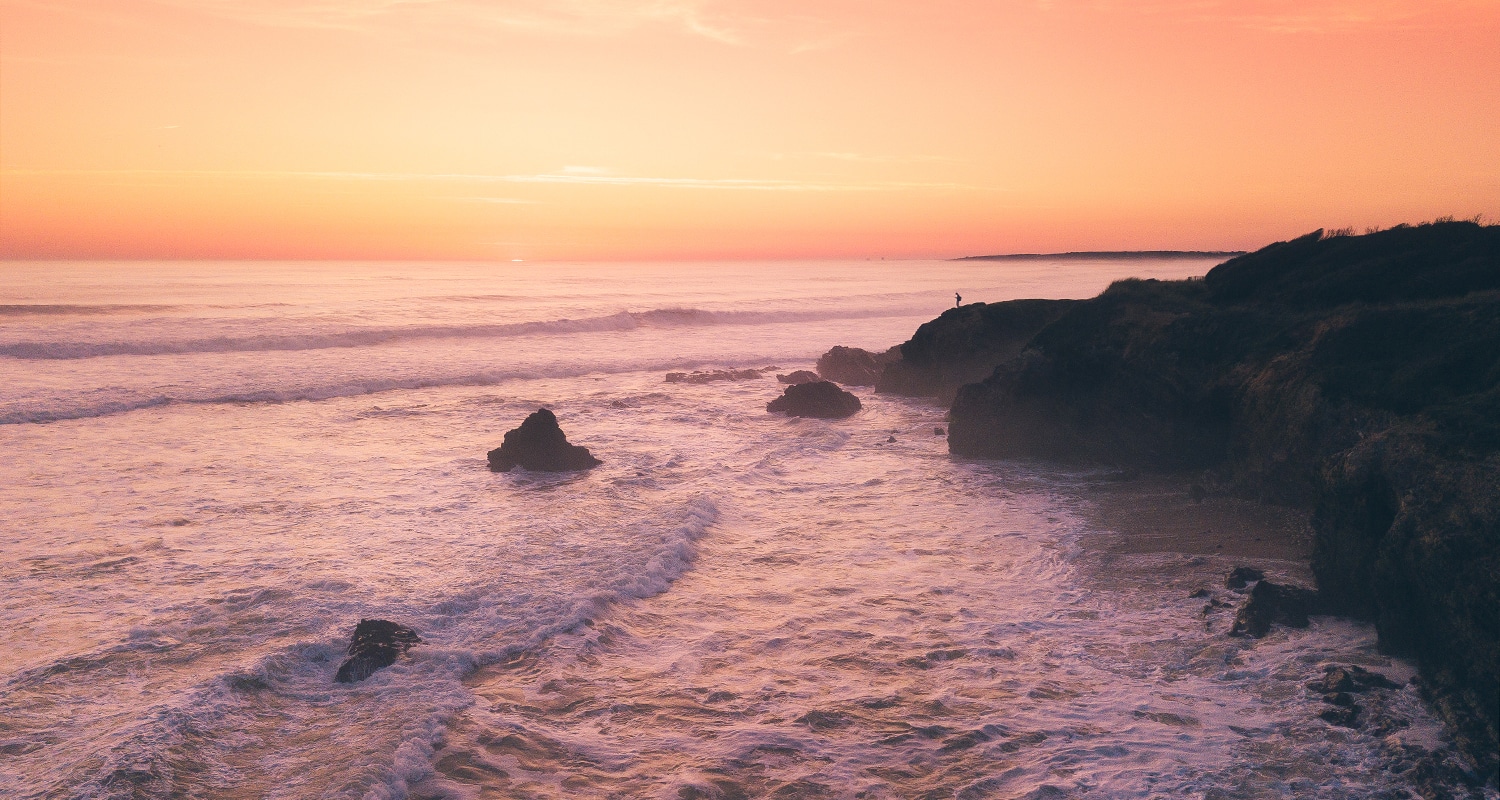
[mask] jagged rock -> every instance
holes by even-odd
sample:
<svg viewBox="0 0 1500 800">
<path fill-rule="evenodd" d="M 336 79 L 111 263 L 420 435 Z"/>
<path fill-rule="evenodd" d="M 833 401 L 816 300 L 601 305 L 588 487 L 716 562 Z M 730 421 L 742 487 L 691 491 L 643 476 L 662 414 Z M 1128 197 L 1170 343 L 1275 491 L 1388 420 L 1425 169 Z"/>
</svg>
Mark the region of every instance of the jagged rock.
<svg viewBox="0 0 1500 800">
<path fill-rule="evenodd" d="M 1264 579 L 1264 573 L 1260 570 L 1252 567 L 1238 566 L 1231 570 L 1226 579 L 1225 587 L 1236 590 L 1243 589 L 1250 583 Z"/>
<path fill-rule="evenodd" d="M 569 444 L 554 415 L 550 410 L 543 408 L 528 416 L 519 427 L 506 433 L 501 447 L 487 452 L 490 470 L 501 472 L 508 471 L 517 466 L 530 470 L 548 472 L 585 470 L 603 463 L 591 455 L 587 448 Z"/>
<path fill-rule="evenodd" d="M 887 443 L 896 443 L 897 441 L 896 437 L 893 435 L 888 436 Z"/>
<path fill-rule="evenodd" d="M 814 372 L 806 370 L 798 370 L 788 374 L 778 374 L 776 377 L 779 382 L 785 384 L 797 384 L 813 382 L 820 380 L 818 374 Z"/>
<path fill-rule="evenodd" d="M 1330 665 L 1325 668 L 1325 674 L 1323 678 L 1308 684 L 1310 690 L 1327 694 L 1337 694 L 1351 692 L 1363 692 L 1373 688 L 1393 689 L 1400 687 L 1382 674 L 1371 672 L 1357 666 L 1346 666 Z"/>
<path fill-rule="evenodd" d="M 826 418 L 841 418 L 850 416 L 859 411 L 862 406 L 858 398 L 827 381 L 788 385 L 782 396 L 768 403 L 767 411 L 785 413 L 791 416 Z"/>
<path fill-rule="evenodd" d="M 1272 624 L 1276 623 L 1299 628 L 1308 627 L 1308 615 L 1318 613 L 1318 598 L 1315 590 L 1278 584 L 1262 579 L 1255 586 L 1246 602 L 1238 611 L 1230 635 L 1260 638 L 1268 633 Z"/>
<path fill-rule="evenodd" d="M 668 383 L 702 384 L 718 381 L 736 381 L 756 379 L 762 377 L 765 373 L 774 371 L 778 368 L 773 366 L 758 369 L 675 372 L 667 373 L 664 380 Z"/>
<path fill-rule="evenodd" d="M 933 432 L 935 436 L 943 436 L 947 434 L 944 428 L 940 426 L 935 426 Z"/>
<path fill-rule="evenodd" d="M 835 346 L 818 359 L 817 372 L 824 379 L 846 385 L 861 386 L 874 386 L 886 365 L 901 358 L 899 348 L 894 347 L 882 353 L 874 353 L 858 348 Z"/>
<path fill-rule="evenodd" d="M 342 683 L 351 683 L 363 680 L 378 670 L 394 663 L 396 659 L 413 645 L 422 642 L 417 633 L 411 629 L 391 621 L 376 619 L 361 619 L 354 631 L 348 653 L 350 657 L 339 666 L 335 679 Z"/>
</svg>

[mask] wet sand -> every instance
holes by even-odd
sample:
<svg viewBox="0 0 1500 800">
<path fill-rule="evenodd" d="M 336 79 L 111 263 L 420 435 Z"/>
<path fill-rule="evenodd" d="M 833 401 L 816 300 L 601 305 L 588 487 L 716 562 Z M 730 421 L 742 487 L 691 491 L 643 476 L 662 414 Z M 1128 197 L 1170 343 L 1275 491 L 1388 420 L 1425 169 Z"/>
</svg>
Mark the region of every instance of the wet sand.
<svg viewBox="0 0 1500 800">
<path fill-rule="evenodd" d="M 1315 585 L 1308 562 L 1313 542 L 1308 511 L 1213 494 L 1196 503 L 1189 494 L 1193 476 L 1153 475 L 1130 480 L 1086 479 L 1076 486 L 1077 511 L 1087 522 L 1089 531 L 1080 538 L 1081 562 L 1103 585 L 1123 586 L 1145 582 L 1169 581 L 1222 587 L 1222 578 L 1233 566 L 1246 565 L 1262 568 L 1267 574 L 1307 586 Z"/>
</svg>

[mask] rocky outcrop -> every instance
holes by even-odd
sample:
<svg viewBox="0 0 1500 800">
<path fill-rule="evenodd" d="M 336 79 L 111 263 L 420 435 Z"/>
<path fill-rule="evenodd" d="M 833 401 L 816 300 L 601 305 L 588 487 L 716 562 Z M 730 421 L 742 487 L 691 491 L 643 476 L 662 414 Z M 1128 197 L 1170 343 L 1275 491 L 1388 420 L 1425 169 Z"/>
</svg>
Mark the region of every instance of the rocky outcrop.
<svg viewBox="0 0 1500 800">
<path fill-rule="evenodd" d="M 1264 579 L 1264 573 L 1257 568 L 1245 566 L 1238 566 L 1233 568 L 1226 578 L 1225 584 L 1227 588 L 1238 590 L 1246 588 L 1249 584 Z"/>
<path fill-rule="evenodd" d="M 361 619 L 354 631 L 348 651 L 349 658 L 341 664 L 337 671 L 336 680 L 342 683 L 351 683 L 363 680 L 378 670 L 391 665 L 413 645 L 422 642 L 417 633 L 409 628 L 391 621 L 376 619 Z"/>
<path fill-rule="evenodd" d="M 861 403 L 857 397 L 827 380 L 809 383 L 795 384 L 787 387 L 782 396 L 768 403 L 767 411 L 802 417 L 829 418 L 845 418 L 861 410 Z"/>
<path fill-rule="evenodd" d="M 819 376 L 815 373 L 807 370 L 799 370 L 786 374 L 777 374 L 777 381 L 784 384 L 796 384 L 814 382 L 820 380 Z"/>
<path fill-rule="evenodd" d="M 874 386 L 885 366 L 900 357 L 900 351 L 894 347 L 882 353 L 874 353 L 858 348 L 835 346 L 818 359 L 816 367 L 818 373 L 823 379 L 851 386 Z"/>
<path fill-rule="evenodd" d="M 1324 601 L 1343 611 L 1375 619 L 1384 649 L 1416 658 L 1436 705 L 1454 724 L 1465 750 L 1494 775 L 1500 675 L 1500 226 L 1445 222 L 1356 236 L 1312 234 L 1227 261 L 1198 281 L 1119 281 L 1098 297 L 1071 305 L 983 381 L 961 387 L 952 405 L 948 439 L 952 453 L 968 456 L 1046 458 L 1145 467 L 1211 469 L 1218 488 L 1315 509 L 1313 566 Z"/>
<path fill-rule="evenodd" d="M 1454 455 L 1441 427 L 1417 428 L 1410 423 L 1369 437 L 1325 465 L 1322 493 L 1314 515 L 1316 535 L 1311 563 L 1321 585 L 1349 612 L 1374 617 L 1384 649 L 1417 656 L 1436 708 L 1451 724 L 1459 744 L 1492 774 L 1497 768 L 1497 699 L 1500 695 L 1500 490 L 1500 456 Z M 1473 425 L 1463 427 L 1468 436 L 1481 432 Z M 1488 419 L 1500 421 L 1500 409 L 1494 409 Z"/>
<path fill-rule="evenodd" d="M 1259 638 L 1267 635 L 1274 623 L 1302 629 L 1309 625 L 1309 616 L 1323 612 L 1317 592 L 1306 588 L 1279 584 L 1263 579 L 1257 582 L 1251 591 L 1249 599 L 1239 609 L 1229 635 Z"/>
<path fill-rule="evenodd" d="M 877 392 L 916 397 L 933 397 L 944 403 L 951 402 L 959 387 L 988 377 L 997 366 L 1016 357 L 1039 331 L 1059 318 L 1064 311 L 1080 301 L 1066 300 L 1017 300 L 997 303 L 974 303 L 945 311 L 941 316 L 919 327 L 910 340 L 898 346 L 900 357 L 886 366 L 875 383 Z"/>
<path fill-rule="evenodd" d="M 553 472 L 587 470 L 603 462 L 593 457 L 586 447 L 571 445 L 567 440 L 552 411 L 544 408 L 528 416 L 519 427 L 506 433 L 501 447 L 487 452 L 490 470 L 501 472 L 508 471 L 517 466 L 534 471 Z"/>
</svg>

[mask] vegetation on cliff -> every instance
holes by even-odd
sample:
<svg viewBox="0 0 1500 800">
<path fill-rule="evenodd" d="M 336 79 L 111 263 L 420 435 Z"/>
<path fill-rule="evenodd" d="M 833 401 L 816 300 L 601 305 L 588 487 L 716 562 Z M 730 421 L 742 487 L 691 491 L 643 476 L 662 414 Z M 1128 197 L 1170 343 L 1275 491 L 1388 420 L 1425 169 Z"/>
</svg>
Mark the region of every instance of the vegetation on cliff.
<svg viewBox="0 0 1500 800">
<path fill-rule="evenodd" d="M 1451 716 L 1464 748 L 1493 775 L 1500 685 L 1500 226 L 1443 222 L 1355 236 L 1312 234 L 1229 260 L 1196 281 L 1120 281 L 1096 298 L 1068 305 L 984 380 L 958 389 L 952 408 L 949 449 L 958 455 L 1047 458 L 1208 470 L 1231 489 L 1316 509 L 1314 568 L 1326 599 L 1377 621 L 1383 647 L 1418 658 L 1440 709 Z"/>
</svg>

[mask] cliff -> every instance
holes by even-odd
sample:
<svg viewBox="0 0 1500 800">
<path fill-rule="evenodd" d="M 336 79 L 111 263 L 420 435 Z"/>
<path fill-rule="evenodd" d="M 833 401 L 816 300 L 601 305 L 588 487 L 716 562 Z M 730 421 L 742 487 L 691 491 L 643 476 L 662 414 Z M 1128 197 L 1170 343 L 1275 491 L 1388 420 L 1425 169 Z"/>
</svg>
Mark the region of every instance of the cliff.
<svg viewBox="0 0 1500 800">
<path fill-rule="evenodd" d="M 1080 301 L 1060 300 L 1020 300 L 1000 303 L 974 303 L 945 311 L 940 317 L 920 326 L 910 340 L 898 346 L 900 359 L 886 365 L 875 384 L 877 392 L 917 397 L 934 397 L 946 403 L 951 401 L 960 386 L 984 379 L 999 365 L 1017 356 L 1037 332 L 1060 317 L 1065 310 Z"/>
<path fill-rule="evenodd" d="M 1346 610 L 1376 620 L 1383 648 L 1417 658 L 1437 705 L 1452 721 L 1465 749 L 1493 775 L 1500 685 L 1500 227 L 1447 222 L 1346 237 L 1313 234 L 1229 260 L 1196 281 L 1119 281 L 1098 297 L 1070 305 L 984 380 L 959 389 L 951 411 L 950 450 L 957 455 L 1043 458 L 1210 470 L 1229 489 L 1314 509 L 1314 570 L 1325 596 Z"/>
</svg>

